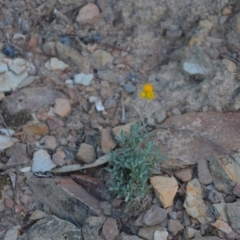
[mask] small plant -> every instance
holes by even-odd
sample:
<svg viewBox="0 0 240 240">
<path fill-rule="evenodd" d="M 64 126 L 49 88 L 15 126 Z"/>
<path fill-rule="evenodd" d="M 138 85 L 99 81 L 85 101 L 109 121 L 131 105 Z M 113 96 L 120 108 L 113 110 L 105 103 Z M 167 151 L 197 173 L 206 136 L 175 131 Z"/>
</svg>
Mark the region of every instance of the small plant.
<svg viewBox="0 0 240 240">
<path fill-rule="evenodd" d="M 109 166 L 105 169 L 111 173 L 110 190 L 114 192 L 119 198 L 125 198 L 125 202 L 133 199 L 137 197 L 144 197 L 151 186 L 147 184 L 147 182 L 151 175 L 153 170 L 153 167 L 157 160 L 159 160 L 159 150 L 155 145 L 153 141 L 150 141 L 150 136 L 145 130 L 144 126 L 141 126 L 140 122 L 136 122 L 138 123 L 132 125 L 130 129 L 130 133 L 128 134 L 121 132 L 120 136 L 116 138 L 120 148 L 110 152 Z"/>
</svg>

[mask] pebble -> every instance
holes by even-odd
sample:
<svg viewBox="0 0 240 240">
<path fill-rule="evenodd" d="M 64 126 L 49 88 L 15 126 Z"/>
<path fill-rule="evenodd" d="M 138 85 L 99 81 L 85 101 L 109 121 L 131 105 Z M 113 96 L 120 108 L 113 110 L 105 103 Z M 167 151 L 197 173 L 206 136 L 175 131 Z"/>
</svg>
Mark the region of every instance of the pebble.
<svg viewBox="0 0 240 240">
<path fill-rule="evenodd" d="M 97 21 L 100 16 L 100 11 L 97 5 L 96 5 L 92 3 L 88 3 L 87 5 L 83 6 L 80 10 L 76 19 L 76 20 L 78 23 L 82 23 L 87 24 L 85 23 L 92 24 Z"/>
<path fill-rule="evenodd" d="M 136 87 L 130 82 L 126 82 L 128 83 L 124 84 L 124 88 L 126 92 L 130 94 L 131 93 L 135 92 L 136 91 Z"/>
<path fill-rule="evenodd" d="M 93 163 L 96 159 L 96 155 L 95 150 L 91 145 L 84 143 L 83 142 L 80 146 L 76 156 L 79 160 L 85 163 L 90 164 L 88 163 Z"/>
<path fill-rule="evenodd" d="M 112 213 L 112 207 L 110 203 L 106 201 L 100 203 L 100 207 L 103 211 L 103 212 L 106 216 L 110 216 Z"/>
<path fill-rule="evenodd" d="M 59 98 L 55 99 L 55 101 L 54 112 L 61 117 L 65 117 L 65 116 L 69 115 L 69 114 L 71 111 L 71 107 L 68 100 L 66 99 L 60 98 Z"/>
<path fill-rule="evenodd" d="M 9 208 L 13 208 L 14 204 L 13 200 L 10 198 L 6 198 L 4 204 L 5 202 L 6 207 Z"/>
<path fill-rule="evenodd" d="M 211 225 L 217 228 L 221 231 L 225 233 L 226 234 L 230 234 L 232 232 L 232 228 L 225 222 L 221 220 L 217 219 L 216 222 L 212 223 Z"/>
<path fill-rule="evenodd" d="M 227 15 L 231 15 L 232 13 L 232 9 L 228 7 L 224 7 L 222 11 L 222 15 L 225 15 L 223 16 Z"/>
<path fill-rule="evenodd" d="M 240 197 L 240 183 L 237 183 L 234 187 L 233 189 L 233 193 L 235 196 Z"/>
<path fill-rule="evenodd" d="M 168 239 L 168 235 L 169 235 L 167 231 L 162 231 L 156 230 L 154 234 L 154 240 L 167 240 Z"/>
<path fill-rule="evenodd" d="M 44 212 L 40 210 L 36 209 L 31 215 L 29 218 L 31 220 L 36 220 L 41 219 L 47 216 L 48 215 Z"/>
<path fill-rule="evenodd" d="M 109 97 L 109 98 L 106 99 L 104 103 L 104 105 L 105 109 L 109 109 L 117 107 L 117 102 L 113 99 Z"/>
<path fill-rule="evenodd" d="M 74 80 L 75 84 L 82 84 L 84 86 L 89 86 L 94 76 L 93 74 L 89 74 L 79 73 L 80 74 L 76 74 L 74 77 Z"/>
<path fill-rule="evenodd" d="M 170 219 L 168 223 L 168 231 L 174 236 L 180 231 L 183 229 L 183 225 L 177 220 Z"/>
<path fill-rule="evenodd" d="M 48 60 L 45 64 L 45 66 L 48 70 L 53 71 L 63 71 L 67 69 L 69 69 L 69 65 L 65 64 L 62 60 L 61 62 L 58 58 L 50 58 L 50 60 Z"/>
<path fill-rule="evenodd" d="M 46 136 L 45 139 L 45 145 L 46 149 L 51 150 L 49 151 L 53 151 L 57 148 L 58 144 L 56 138 L 53 136 Z"/>
<path fill-rule="evenodd" d="M 53 155 L 52 159 L 55 164 L 59 166 L 61 166 L 65 165 L 66 161 L 65 163 L 65 158 L 66 156 L 64 152 L 65 151 L 59 150 L 57 150 L 57 152 L 53 154 Z"/>
<path fill-rule="evenodd" d="M 20 201 L 24 204 L 27 205 L 29 202 L 29 196 L 27 195 L 23 195 L 20 197 Z"/>
<path fill-rule="evenodd" d="M 192 179 L 192 175 L 193 171 L 191 168 L 184 168 L 186 169 L 181 169 L 176 171 L 174 174 L 177 178 L 183 182 L 187 182 L 191 180 Z"/>
<path fill-rule="evenodd" d="M 111 240 L 115 240 L 118 235 L 119 235 L 119 231 L 118 229 L 116 220 L 112 218 L 107 218 L 103 225 L 102 232 L 103 235 L 105 239 Z"/>
<path fill-rule="evenodd" d="M 202 159 L 199 161 L 198 162 L 197 168 L 198 172 L 198 178 L 200 183 L 204 185 L 212 184 L 213 180 L 210 170 L 207 160 Z"/>
<path fill-rule="evenodd" d="M 225 66 L 229 72 L 234 73 L 237 71 L 237 67 L 235 63 L 232 61 L 228 59 L 223 59 L 222 62 Z"/>
<path fill-rule="evenodd" d="M 33 173 L 36 172 L 44 172 L 51 171 L 52 169 L 56 167 L 56 164 L 52 162 L 51 158 L 47 151 L 41 149 L 34 153 L 32 166 L 31 170 Z"/>
<path fill-rule="evenodd" d="M 116 146 L 116 142 L 113 137 L 111 133 L 111 129 L 109 128 L 105 128 L 107 129 L 103 129 L 102 132 L 101 144 L 101 148 L 104 154 L 105 153 L 106 153 L 110 151 L 110 150 L 115 148 Z"/>
<path fill-rule="evenodd" d="M 159 224 L 163 222 L 167 216 L 167 214 L 166 210 L 154 205 L 152 208 L 147 211 L 143 217 L 143 222 L 148 226 L 153 226 L 157 224 Z"/>
</svg>

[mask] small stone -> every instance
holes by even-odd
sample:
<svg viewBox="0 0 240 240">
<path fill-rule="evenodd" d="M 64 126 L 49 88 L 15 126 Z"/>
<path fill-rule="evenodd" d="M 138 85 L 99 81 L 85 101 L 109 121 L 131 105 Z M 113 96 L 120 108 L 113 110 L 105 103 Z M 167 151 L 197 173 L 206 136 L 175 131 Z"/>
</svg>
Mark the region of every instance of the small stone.
<svg viewBox="0 0 240 240">
<path fill-rule="evenodd" d="M 219 204 L 214 204 L 212 205 L 215 211 L 216 212 L 218 213 L 223 221 L 228 222 L 228 218 L 226 210 L 227 203 L 217 203 Z"/>
<path fill-rule="evenodd" d="M 56 150 L 58 151 L 54 154 L 53 155 L 52 159 L 55 164 L 59 166 L 61 166 L 65 165 L 66 161 L 65 163 L 65 158 L 66 156 L 64 152 L 65 151 L 60 150 Z"/>
<path fill-rule="evenodd" d="M 55 99 L 55 101 L 54 112 L 61 117 L 64 117 L 68 115 L 71 111 L 71 107 L 67 99 L 59 98 Z"/>
<path fill-rule="evenodd" d="M 181 169 L 175 172 L 174 174 L 177 178 L 183 182 L 187 182 L 191 180 L 192 179 L 192 175 L 193 171 L 191 168 L 184 168 L 186 169 Z"/>
<path fill-rule="evenodd" d="M 40 210 L 36 209 L 31 215 L 29 218 L 29 219 L 34 220 L 38 220 L 47 216 L 48 215 L 44 212 Z"/>
<path fill-rule="evenodd" d="M 180 231 L 183 229 L 183 226 L 179 221 L 170 219 L 168 223 L 168 229 L 170 233 L 174 236 Z"/>
<path fill-rule="evenodd" d="M 106 201 L 100 203 L 100 207 L 105 215 L 110 216 L 112 213 L 112 207 L 110 203 Z"/>
<path fill-rule="evenodd" d="M 156 226 L 148 227 L 141 228 L 138 233 L 139 237 L 140 237 L 146 240 L 153 240 L 154 238 L 154 234 L 157 230 L 160 231 L 164 231 L 167 229 L 162 227 L 161 227 L 157 225 Z"/>
<path fill-rule="evenodd" d="M 208 70 L 198 64 L 189 62 L 184 62 L 183 65 L 184 72 L 185 71 L 190 74 L 192 75 L 199 74 L 203 75 L 208 74 Z"/>
<path fill-rule="evenodd" d="M 115 100 L 111 98 L 107 98 L 105 102 L 104 103 L 105 110 L 106 109 L 116 108 L 117 104 Z"/>
<path fill-rule="evenodd" d="M 240 182 L 239 182 L 234 186 L 233 190 L 233 194 L 238 197 L 240 197 Z"/>
<path fill-rule="evenodd" d="M 23 195 L 20 197 L 20 201 L 24 204 L 27 205 L 29 202 L 29 196 L 27 195 Z"/>
<path fill-rule="evenodd" d="M 76 19 L 76 20 L 78 23 L 82 23 L 87 24 L 85 23 L 92 24 L 97 21 L 100 16 L 100 12 L 98 6 L 92 3 L 88 3 L 88 4 L 81 8 Z"/>
<path fill-rule="evenodd" d="M 219 220 L 216 220 L 216 222 L 211 224 L 213 226 L 217 228 L 221 231 L 226 234 L 230 234 L 232 232 L 232 228 L 225 222 L 221 220 L 217 219 Z"/>
<path fill-rule="evenodd" d="M 92 75 L 94 74 L 90 74 L 78 73 L 80 74 L 77 74 L 74 76 L 74 80 L 75 84 L 82 84 L 84 86 L 89 86 L 94 76 Z"/>
<path fill-rule="evenodd" d="M 119 231 L 118 229 L 116 220 L 112 218 L 108 218 L 104 223 L 103 225 L 102 232 L 102 233 L 105 238 L 106 239 L 111 240 L 115 240 L 115 238 L 119 235 Z"/>
<path fill-rule="evenodd" d="M 14 226 L 14 227 L 8 230 L 4 238 L 4 240 L 17 240 L 19 235 L 20 235 L 20 231 L 21 227 L 19 224 L 18 226 Z"/>
<path fill-rule="evenodd" d="M 162 231 L 156 230 L 154 234 L 154 240 L 165 240 L 169 239 L 167 238 L 168 236 L 168 232 L 166 231 Z"/>
<path fill-rule="evenodd" d="M 99 233 L 100 227 L 101 229 L 103 224 L 105 220 L 105 218 L 103 217 L 99 217 L 91 216 L 87 218 L 82 228 L 82 234 L 84 238 L 84 239 L 91 240 L 96 240 L 97 237 Z"/>
<path fill-rule="evenodd" d="M 211 173 L 209 167 L 208 162 L 206 160 L 202 159 L 203 160 L 198 161 L 198 178 L 200 183 L 204 185 L 207 185 L 212 183 L 213 181 Z"/>
<path fill-rule="evenodd" d="M 184 206 L 188 214 L 194 218 L 198 219 L 199 222 L 203 224 L 207 222 L 206 218 L 207 214 L 207 211 L 206 206 L 203 200 L 201 186 L 198 180 L 198 179 L 195 178 L 187 183 L 186 190 L 186 196 L 184 204 Z"/>
<path fill-rule="evenodd" d="M 45 145 L 46 149 L 51 150 L 49 151 L 54 151 L 57 147 L 58 146 L 56 138 L 53 136 L 46 136 L 45 141 Z"/>
<path fill-rule="evenodd" d="M 157 197 L 165 209 L 166 208 L 172 206 L 173 202 L 173 200 L 177 192 L 178 188 L 178 184 L 175 178 L 174 177 L 170 177 L 156 176 L 150 178 L 150 182 L 153 187 L 154 188 L 156 197 Z"/>
<path fill-rule="evenodd" d="M 180 211 L 180 210 L 184 209 L 183 204 L 183 202 L 179 199 L 177 199 L 176 204 L 175 202 L 174 208 L 176 211 Z"/>
<path fill-rule="evenodd" d="M 190 239 L 194 238 L 197 232 L 197 230 L 194 230 L 196 229 L 190 227 L 186 227 L 184 230 L 184 236 L 186 240 L 190 240 Z"/>
<path fill-rule="evenodd" d="M 99 69 L 104 68 L 107 63 L 110 63 L 111 65 L 113 58 L 113 56 L 109 53 L 101 49 L 100 49 L 96 51 L 92 54 L 93 60 L 94 58 L 94 63 L 95 67 Z"/>
<path fill-rule="evenodd" d="M 137 237 L 139 236 L 133 235 L 127 235 L 126 233 L 122 232 L 121 233 L 119 239 L 120 240 L 142 240 L 144 239 Z"/>
<path fill-rule="evenodd" d="M 48 60 L 45 64 L 45 66 L 48 70 L 53 71 L 63 71 L 69 68 L 69 65 L 68 65 L 56 58 L 50 58 L 50 60 Z"/>
<path fill-rule="evenodd" d="M 228 203 L 227 206 L 227 213 L 229 220 L 231 224 L 231 227 L 239 232 L 240 230 L 240 223 L 239 219 L 240 213 L 240 202 L 235 202 L 233 203 Z"/>
<path fill-rule="evenodd" d="M 32 166 L 31 170 L 33 173 L 36 172 L 44 172 L 51 171 L 55 166 L 56 168 L 56 164 L 53 163 L 50 156 L 46 150 L 42 150 L 42 149 L 34 153 Z"/>
<path fill-rule="evenodd" d="M 167 216 L 167 212 L 166 210 L 161 208 L 157 206 L 153 206 L 150 210 L 147 211 L 143 218 L 143 222 L 148 226 L 153 226 L 157 224 L 159 224 L 163 222 Z"/>
<path fill-rule="evenodd" d="M 5 198 L 5 203 L 6 207 L 11 208 L 12 209 L 14 205 L 14 203 L 12 199 L 8 198 L 6 200 Z"/>
<path fill-rule="evenodd" d="M 232 9 L 228 7 L 224 7 L 222 11 L 222 15 L 226 16 L 227 15 L 231 15 L 232 13 Z"/>
<path fill-rule="evenodd" d="M 211 190 L 208 195 L 208 198 L 211 203 L 219 203 L 221 200 L 223 198 L 221 193 L 216 191 L 217 190 Z"/>
<path fill-rule="evenodd" d="M 131 93 L 135 92 L 136 91 L 136 87 L 130 82 L 129 82 L 125 84 L 124 83 L 124 88 L 126 92 L 130 94 Z"/>
<path fill-rule="evenodd" d="M 113 137 L 111 133 L 111 129 L 109 128 L 105 128 L 107 129 L 103 129 L 102 131 L 101 146 L 103 153 L 106 153 L 110 151 L 110 150 L 115 148 L 116 146 L 116 142 Z"/>
<path fill-rule="evenodd" d="M 225 66 L 229 72 L 234 73 L 236 72 L 237 68 L 236 64 L 232 61 L 228 59 L 224 58 L 222 61 L 222 62 Z"/>
<path fill-rule="evenodd" d="M 96 159 L 96 155 L 95 150 L 92 146 L 88 144 L 82 143 L 80 146 L 76 157 L 81 161 L 83 161 L 85 163 L 90 164 L 88 163 L 93 163 Z"/>
<path fill-rule="evenodd" d="M 230 194 L 228 194 L 224 199 L 226 203 L 232 203 L 236 201 L 236 197 L 234 195 Z"/>
</svg>

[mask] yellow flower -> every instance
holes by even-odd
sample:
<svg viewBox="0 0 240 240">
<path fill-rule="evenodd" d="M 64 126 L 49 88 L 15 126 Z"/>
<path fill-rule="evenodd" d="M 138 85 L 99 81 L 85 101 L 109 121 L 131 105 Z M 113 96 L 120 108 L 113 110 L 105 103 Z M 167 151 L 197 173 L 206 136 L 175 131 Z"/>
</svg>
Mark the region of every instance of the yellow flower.
<svg viewBox="0 0 240 240">
<path fill-rule="evenodd" d="M 146 98 L 150 100 L 154 99 L 155 95 L 155 93 L 153 92 L 147 92 L 146 94 Z"/>
<path fill-rule="evenodd" d="M 143 91 L 146 92 L 153 92 L 154 90 L 153 91 L 153 86 L 150 84 L 145 84 L 143 87 Z"/>
<path fill-rule="evenodd" d="M 143 98 L 151 100 L 154 99 L 155 95 L 153 86 L 150 84 L 145 84 L 143 87 L 143 89 L 141 93 L 140 92 L 140 97 Z"/>
</svg>

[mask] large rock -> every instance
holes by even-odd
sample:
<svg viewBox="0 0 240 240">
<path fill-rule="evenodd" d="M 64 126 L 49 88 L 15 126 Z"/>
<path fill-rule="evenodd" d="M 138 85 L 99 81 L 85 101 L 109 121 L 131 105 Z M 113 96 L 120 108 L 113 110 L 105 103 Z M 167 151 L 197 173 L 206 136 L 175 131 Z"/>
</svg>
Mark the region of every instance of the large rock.
<svg viewBox="0 0 240 240">
<path fill-rule="evenodd" d="M 54 239 L 62 240 L 66 239 L 71 240 L 83 240 L 83 238 L 81 234 L 81 228 L 77 227 L 68 221 L 65 221 L 58 218 L 54 216 L 49 216 L 45 218 L 40 220 L 27 230 L 24 234 L 17 238 L 20 240 L 27 240 L 48 239 Z"/>
<path fill-rule="evenodd" d="M 37 197 L 39 201 L 46 205 L 50 207 L 51 211 L 57 216 L 64 219 L 68 218 L 73 220 L 79 223 L 79 224 L 83 224 L 89 216 L 103 216 L 102 212 L 100 208 L 100 202 L 89 194 L 89 193 L 76 183 L 70 178 L 62 178 L 47 179 L 33 178 L 27 180 L 27 183 L 33 192 L 35 197 Z"/>
<path fill-rule="evenodd" d="M 240 223 L 239 219 L 240 213 L 240 202 L 235 202 L 233 203 L 228 203 L 227 206 L 227 213 L 229 220 L 231 224 L 231 227 L 236 230 L 237 230 L 238 233 L 240 233 Z"/>
<path fill-rule="evenodd" d="M 181 168 L 187 165 L 195 164 L 202 159 L 208 160 L 219 155 L 224 155 L 229 152 L 239 151 L 240 147 L 240 132 L 235 130 L 239 128 L 239 121 L 240 113 L 231 113 L 209 112 L 204 112 L 200 113 L 189 113 L 181 115 L 177 115 L 171 116 L 163 123 L 159 129 L 155 131 L 156 135 L 156 139 L 161 148 L 160 155 L 167 155 L 167 160 L 162 162 L 162 166 L 168 168 Z"/>
</svg>

